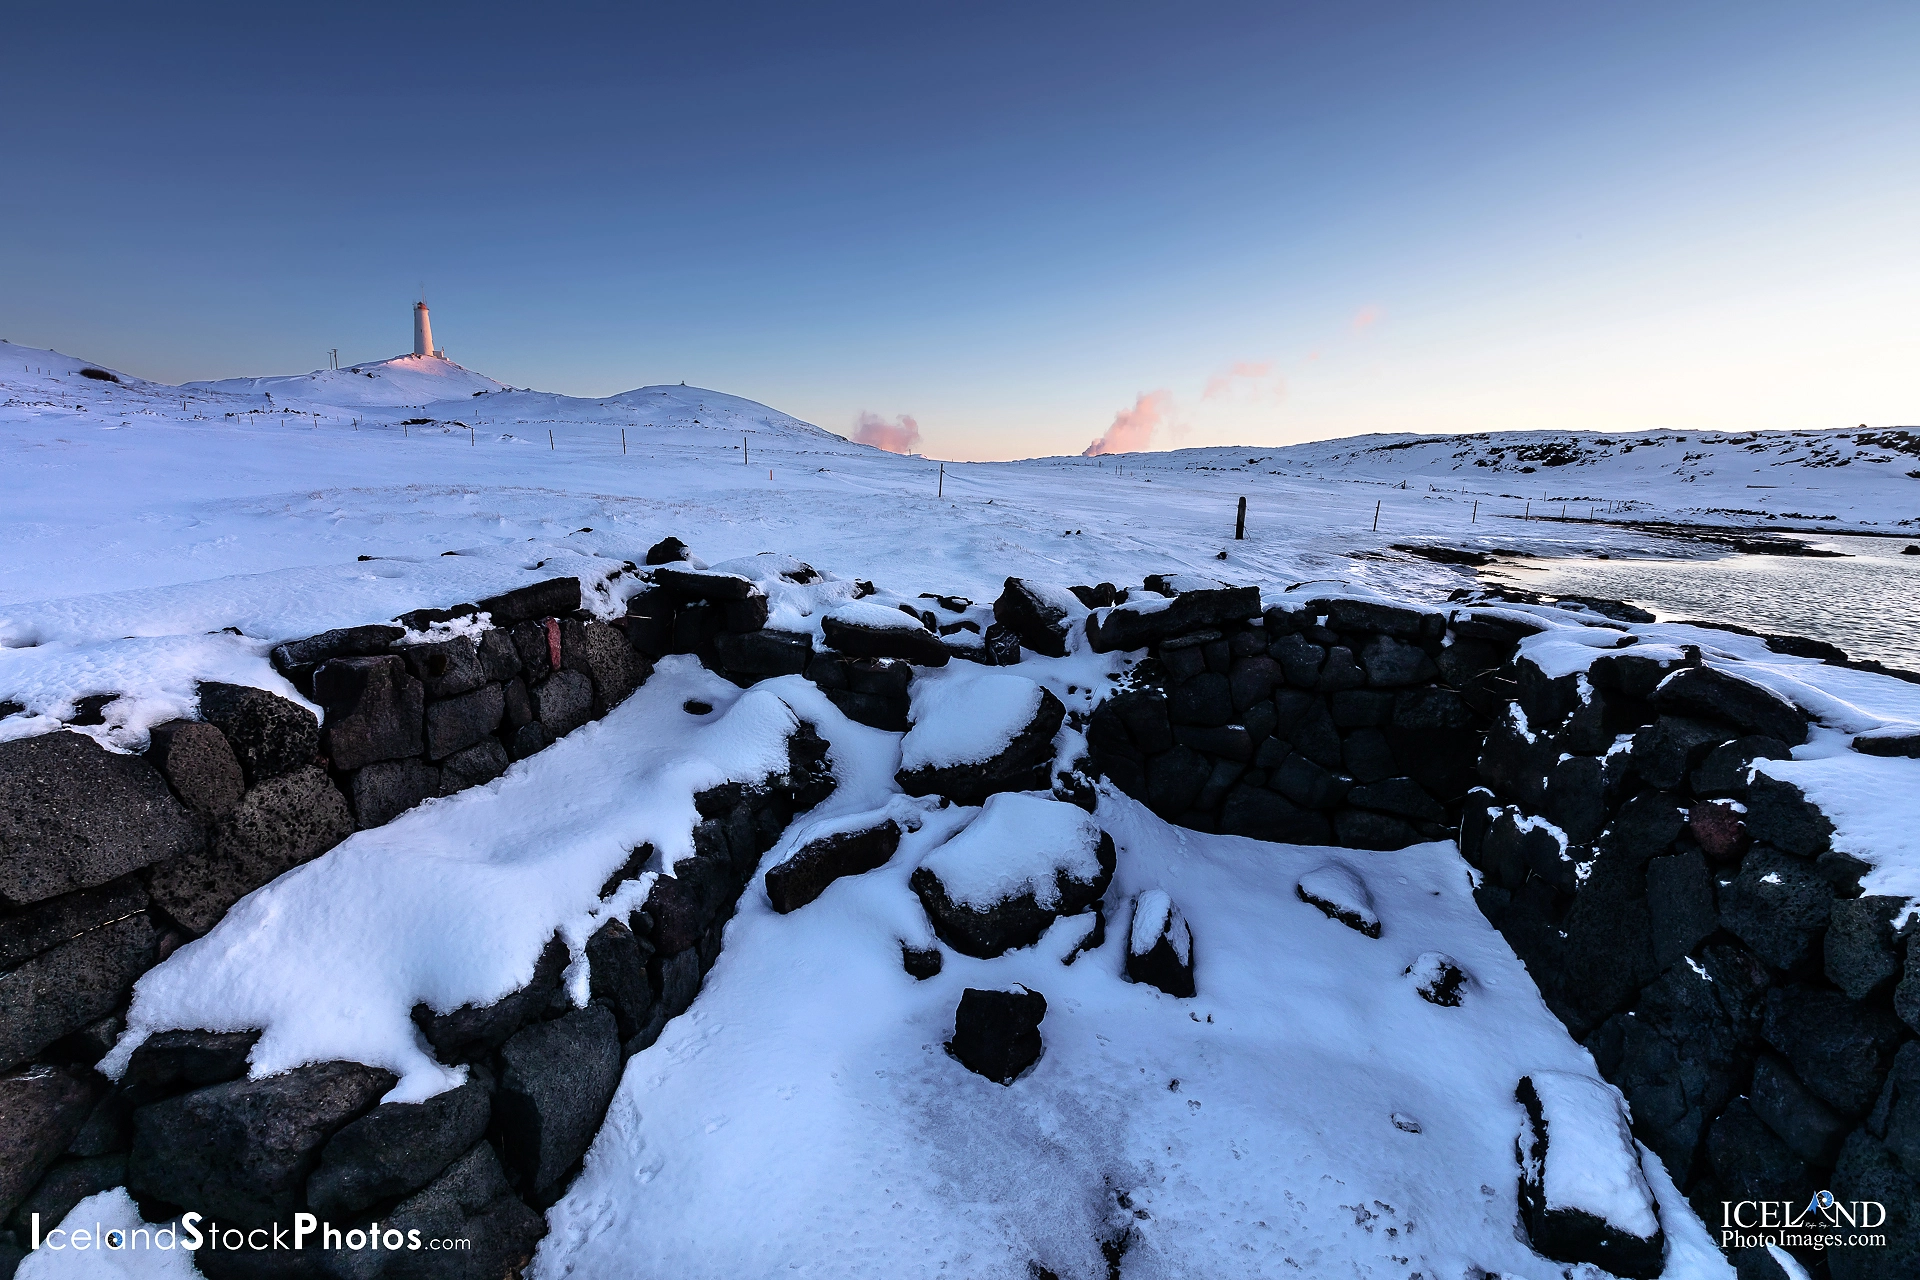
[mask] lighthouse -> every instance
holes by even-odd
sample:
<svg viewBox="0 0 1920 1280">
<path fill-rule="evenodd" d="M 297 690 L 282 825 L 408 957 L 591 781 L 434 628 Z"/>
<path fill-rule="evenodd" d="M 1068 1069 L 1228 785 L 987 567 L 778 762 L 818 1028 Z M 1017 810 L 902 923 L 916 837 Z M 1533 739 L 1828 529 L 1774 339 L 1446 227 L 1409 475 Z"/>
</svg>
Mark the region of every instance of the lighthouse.
<svg viewBox="0 0 1920 1280">
<path fill-rule="evenodd" d="M 413 328 L 414 336 L 413 355 L 417 357 L 437 354 L 433 349 L 428 306 L 423 300 L 415 304 L 413 316 Z"/>
</svg>

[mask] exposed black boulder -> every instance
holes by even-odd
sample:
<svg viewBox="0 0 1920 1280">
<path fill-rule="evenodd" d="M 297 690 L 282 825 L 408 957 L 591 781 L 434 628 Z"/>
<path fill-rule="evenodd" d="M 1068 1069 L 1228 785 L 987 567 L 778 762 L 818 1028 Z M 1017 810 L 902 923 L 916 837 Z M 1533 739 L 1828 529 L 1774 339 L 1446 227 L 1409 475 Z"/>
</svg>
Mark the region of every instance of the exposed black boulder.
<svg viewBox="0 0 1920 1280">
<path fill-rule="evenodd" d="M 832 881 L 844 876 L 861 874 L 884 865 L 896 852 L 902 832 L 897 822 L 890 820 L 869 828 L 826 835 L 808 842 L 784 861 L 770 868 L 764 879 L 769 899 L 777 912 L 788 913 L 816 899 Z"/>
<path fill-rule="evenodd" d="M 1808 984 L 1769 990 L 1762 1027 L 1763 1038 L 1789 1060 L 1796 1074 L 1812 1091 L 1846 1117 L 1862 1117 L 1874 1105 L 1905 1031 L 1899 1021 L 1880 1005 L 1850 1001 L 1838 993 Z"/>
<path fill-rule="evenodd" d="M 0 1072 L 18 1066 L 63 1037 L 79 1031 L 123 1006 L 136 979 L 156 961 L 160 933 L 146 912 L 138 912 L 90 930 L 57 945 L 0 976 Z"/>
<path fill-rule="evenodd" d="M 161 773 L 143 757 L 113 754 L 90 738 L 74 732 L 57 732 L 0 743 L 0 897 L 19 906 L 105 883 L 143 867 L 201 848 L 204 840 L 201 822 L 174 797 Z"/>
<path fill-rule="evenodd" d="M 10 1215 L 67 1147 L 92 1110 L 98 1092 L 82 1073 L 49 1066 L 37 1066 L 0 1076 L 0 1222 Z"/>
<path fill-rule="evenodd" d="M 1808 716 L 1789 702 L 1761 686 L 1714 667 L 1700 666 L 1681 670 L 1664 679 L 1647 699 L 1658 711 L 1712 718 L 1732 723 L 1746 733 L 1774 738 L 1793 747 L 1807 741 Z"/>
<path fill-rule="evenodd" d="M 954 1034 L 946 1048 L 966 1069 L 1008 1087 L 1038 1060 L 1043 1046 L 1039 1029 L 1046 1013 L 1046 1000 L 1040 993 L 1021 987 L 1012 991 L 965 989 L 956 1012 Z"/>
<path fill-rule="evenodd" d="M 319 1163 L 307 1182 L 306 1202 L 322 1217 L 344 1218 L 388 1198 L 405 1195 L 422 1188 L 483 1136 L 492 1109 L 486 1084 L 476 1079 L 420 1102 L 383 1103 L 338 1130 L 321 1150 Z"/>
<path fill-rule="evenodd" d="M 424 688 L 406 672 L 404 659 L 397 655 L 332 659 L 314 671 L 314 696 L 327 712 L 321 745 L 336 769 L 354 769 L 378 761 L 418 755 L 423 747 Z"/>
<path fill-rule="evenodd" d="M 259 1038 L 259 1031 L 222 1032 L 189 1029 L 161 1031 L 149 1036 L 134 1050 L 116 1088 L 116 1098 L 129 1105 L 139 1106 L 182 1092 L 239 1079 L 247 1074 L 250 1053 Z"/>
<path fill-rule="evenodd" d="M 490 614 L 494 627 L 507 627 L 525 621 L 546 617 L 558 617 L 573 613 L 581 607 L 580 583 L 576 577 L 562 577 L 528 585 L 477 601 L 477 608 Z"/>
<path fill-rule="evenodd" d="M 240 763 L 225 735 L 211 724 L 199 721 L 175 720 L 151 727 L 148 758 L 158 767 L 178 798 L 205 819 L 217 819 L 231 812 L 244 794 L 245 782 Z"/>
<path fill-rule="evenodd" d="M 211 1086 L 140 1108 L 134 1112 L 134 1142 L 128 1165 L 128 1187 L 136 1193 L 246 1226 L 260 1226 L 291 1213 L 302 1201 L 305 1185 L 328 1138 L 375 1103 L 397 1080 L 391 1072 L 354 1063 L 334 1062 L 302 1067 L 260 1080 L 243 1080 Z"/>
<path fill-rule="evenodd" d="M 533 1024 L 517 1033 L 502 1047 L 500 1085 L 494 1104 L 507 1161 L 535 1197 L 544 1197 L 586 1152 L 620 1081 L 621 1046 L 613 1013 L 595 1004 L 550 1021 Z"/>
<path fill-rule="evenodd" d="M 1057 598 L 1059 592 L 1031 584 L 1017 577 L 1008 577 L 993 607 L 995 620 L 1017 635 L 1022 645 L 1046 656 L 1065 657 L 1069 614 L 1067 601 Z"/>
<path fill-rule="evenodd" d="M 197 687 L 201 715 L 229 740 L 249 786 L 311 764 L 319 752 L 319 725 L 309 710 L 270 692 L 248 686 L 202 681 Z"/>
<path fill-rule="evenodd" d="M 950 656 L 940 637 L 922 625 L 899 625 L 890 619 L 880 620 L 881 613 L 891 612 L 894 618 L 905 620 L 908 615 L 871 605 L 873 621 L 852 613 L 845 615 L 828 614 L 822 620 L 823 633 L 828 644 L 837 651 L 856 658 L 899 658 L 917 665 L 937 667 L 946 665 Z M 855 606 L 864 610 L 870 606 Z"/>
<path fill-rule="evenodd" d="M 539 955 L 529 984 L 485 1006 L 465 1005 L 446 1013 L 435 1013 L 424 1003 L 415 1006 L 410 1015 L 441 1062 L 471 1061 L 498 1048 L 522 1026 L 541 1014 L 558 990 L 561 976 L 568 963 L 569 953 L 564 941 L 555 935 Z"/>
<path fill-rule="evenodd" d="M 355 824 L 344 798 L 319 767 L 311 766 L 271 779 L 249 790 L 239 806 L 217 826 L 211 849 L 177 858 L 155 869 L 150 878 L 151 897 L 174 919 L 196 933 L 210 929 L 234 902 L 294 867 L 313 859 L 353 832 Z"/>
</svg>

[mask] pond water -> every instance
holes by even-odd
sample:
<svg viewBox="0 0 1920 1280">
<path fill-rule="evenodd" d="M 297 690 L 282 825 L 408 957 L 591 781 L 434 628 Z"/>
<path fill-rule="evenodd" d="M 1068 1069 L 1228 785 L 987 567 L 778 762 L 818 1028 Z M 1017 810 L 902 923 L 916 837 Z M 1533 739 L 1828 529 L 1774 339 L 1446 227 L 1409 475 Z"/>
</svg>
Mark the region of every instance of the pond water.
<svg viewBox="0 0 1920 1280">
<path fill-rule="evenodd" d="M 1500 580 L 1551 594 L 1592 595 L 1628 601 L 1654 612 L 1662 621 L 1684 619 L 1725 622 L 1763 632 L 1800 635 L 1840 646 L 1850 655 L 1912 670 L 1920 668 L 1920 555 L 1903 556 L 1904 539 L 1812 535 L 1801 539 L 1813 546 L 1844 552 L 1847 558 L 1807 558 L 1739 554 L 1716 559 L 1678 560 L 1516 559 L 1488 572 Z"/>
</svg>

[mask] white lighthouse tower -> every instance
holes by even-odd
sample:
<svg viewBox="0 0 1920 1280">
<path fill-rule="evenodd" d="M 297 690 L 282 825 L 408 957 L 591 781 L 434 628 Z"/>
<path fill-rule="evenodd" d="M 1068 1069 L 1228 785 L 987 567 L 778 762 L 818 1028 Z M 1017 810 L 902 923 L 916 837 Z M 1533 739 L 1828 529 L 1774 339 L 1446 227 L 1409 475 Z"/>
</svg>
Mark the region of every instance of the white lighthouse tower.
<svg viewBox="0 0 1920 1280">
<path fill-rule="evenodd" d="M 414 336 L 413 355 L 417 357 L 439 354 L 433 348 L 428 305 L 423 300 L 415 304 L 413 315 L 413 330 Z"/>
</svg>

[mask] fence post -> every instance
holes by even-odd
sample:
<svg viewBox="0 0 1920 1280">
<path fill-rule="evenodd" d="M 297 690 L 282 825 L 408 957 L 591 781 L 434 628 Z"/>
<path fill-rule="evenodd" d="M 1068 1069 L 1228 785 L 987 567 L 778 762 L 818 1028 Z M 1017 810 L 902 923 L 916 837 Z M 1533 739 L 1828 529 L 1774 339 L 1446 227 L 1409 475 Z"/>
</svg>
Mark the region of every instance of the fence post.
<svg viewBox="0 0 1920 1280">
<path fill-rule="evenodd" d="M 1382 502 L 1376 501 L 1376 510 L 1373 521 L 1373 531 L 1377 532 L 1379 518 Z"/>
<path fill-rule="evenodd" d="M 1235 533 L 1235 540 L 1244 540 L 1247 504 L 1246 498 L 1242 495 L 1238 500 Z"/>
</svg>

